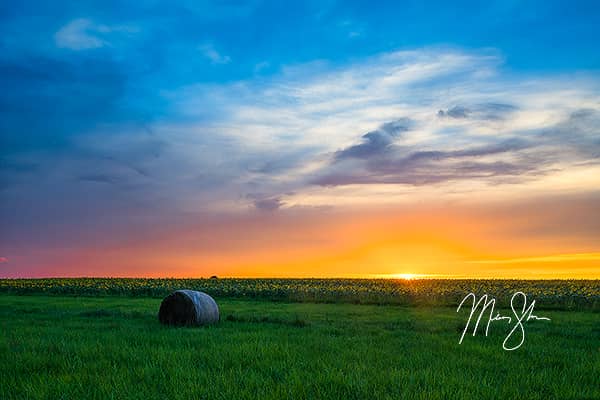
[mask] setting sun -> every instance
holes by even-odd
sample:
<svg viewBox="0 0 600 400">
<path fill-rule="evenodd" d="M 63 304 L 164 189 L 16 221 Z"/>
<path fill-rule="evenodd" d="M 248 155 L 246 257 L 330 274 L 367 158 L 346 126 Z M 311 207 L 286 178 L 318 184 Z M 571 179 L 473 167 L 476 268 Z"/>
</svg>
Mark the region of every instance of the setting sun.
<svg viewBox="0 0 600 400">
<path fill-rule="evenodd" d="M 412 280 L 418 277 L 416 276 L 418 275 L 407 273 L 401 273 L 403 274 L 399 274 L 395 275 L 396 278 L 401 279 L 408 280 Z"/>
</svg>

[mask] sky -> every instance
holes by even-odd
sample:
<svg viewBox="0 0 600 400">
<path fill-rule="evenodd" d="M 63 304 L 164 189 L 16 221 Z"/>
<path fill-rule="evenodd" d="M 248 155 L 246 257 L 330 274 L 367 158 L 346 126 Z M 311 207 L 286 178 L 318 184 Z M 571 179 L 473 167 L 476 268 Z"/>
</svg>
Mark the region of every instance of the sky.
<svg viewBox="0 0 600 400">
<path fill-rule="evenodd" d="M 600 278 L 600 5 L 594 1 L 383 2 L 329 1 L 62 1 L 25 1 L 0 3 L 0 277 L 114 276 L 119 277 L 284 277 Z"/>
</svg>

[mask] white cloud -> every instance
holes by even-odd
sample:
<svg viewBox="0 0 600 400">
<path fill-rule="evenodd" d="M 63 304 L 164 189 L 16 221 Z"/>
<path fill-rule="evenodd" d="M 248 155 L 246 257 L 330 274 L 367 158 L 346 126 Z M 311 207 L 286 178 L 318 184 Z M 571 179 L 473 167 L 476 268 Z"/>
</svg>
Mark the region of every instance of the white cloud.
<svg viewBox="0 0 600 400">
<path fill-rule="evenodd" d="M 55 41 L 57 46 L 63 48 L 68 48 L 74 50 L 79 50 L 103 47 L 107 43 L 94 35 L 94 25 L 89 19 L 76 19 L 63 26 L 55 35 Z"/>
<path fill-rule="evenodd" d="M 203 121 L 195 128 L 188 126 L 189 132 L 211 131 L 215 135 L 229 138 L 243 150 L 238 155 L 244 159 L 248 153 L 255 154 L 255 174 L 240 170 L 240 181 L 254 185 L 256 191 L 280 198 L 288 205 L 302 204 L 303 193 L 311 193 L 315 199 L 319 192 L 334 193 L 331 189 L 316 187 L 309 183 L 329 164 L 335 151 L 360 143 L 362 135 L 387 122 L 407 117 L 416 122 L 414 128 L 393 144 L 411 152 L 426 151 L 450 152 L 496 144 L 515 137 L 531 141 L 545 141 L 543 132 L 569 119 L 572 113 L 585 108 L 600 110 L 600 82 L 595 77 L 577 76 L 512 76 L 502 72 L 502 56 L 492 50 L 472 52 L 435 48 L 382 54 L 351 65 L 336 68 L 323 61 L 286 68 L 277 77 L 224 85 L 193 85 L 165 95 L 171 100 L 176 112 L 192 119 L 196 116 Z M 522 169 L 508 167 L 518 158 L 536 157 L 548 163 L 542 174 L 531 176 L 531 180 L 548 181 L 554 170 L 569 169 L 571 163 L 584 161 L 582 152 L 573 151 L 560 157 L 544 158 L 561 151 L 561 140 L 556 137 L 542 146 L 477 156 L 489 170 L 473 171 L 474 165 L 461 165 L 471 172 L 460 185 L 448 185 L 446 181 L 433 179 L 429 187 L 436 187 L 436 196 L 460 189 L 461 193 L 489 191 L 487 179 L 495 173 L 515 174 Z M 382 199 L 395 190 L 416 196 L 427 191 L 423 186 L 415 187 L 390 179 Z M 468 118 L 438 117 L 438 110 L 449 110 L 457 106 L 471 110 Z M 364 185 L 354 184 L 352 192 L 356 199 L 367 198 L 373 203 L 378 200 L 360 193 L 372 193 L 367 178 Z M 302 162 L 290 162 L 288 168 L 261 168 L 260 163 L 271 166 L 276 159 L 281 166 L 282 152 L 293 160 L 300 154 Z M 493 182 L 494 187 L 524 184 L 522 179 L 506 179 Z M 427 165 L 427 169 L 436 164 L 442 170 L 453 165 L 453 160 L 447 158 Z M 588 140 L 578 133 L 572 133 L 579 139 Z M 278 197 L 290 191 L 294 195 Z M 344 201 L 351 201 L 346 191 Z M 458 175 L 447 174 L 454 180 Z M 504 109 L 511 111 L 498 115 Z"/>
<path fill-rule="evenodd" d="M 257 74 L 261 72 L 270 67 L 270 63 L 267 61 L 263 61 L 256 64 L 255 63 L 254 69 L 254 73 Z"/>
<path fill-rule="evenodd" d="M 104 47 L 110 45 L 109 36 L 114 33 L 132 33 L 138 30 L 133 27 L 121 25 L 110 25 L 97 24 L 90 20 L 85 18 L 79 18 L 71 21 L 57 31 L 54 36 L 55 44 L 60 48 L 67 48 L 73 50 L 84 50 Z"/>
<path fill-rule="evenodd" d="M 193 85 L 163 94 L 172 107 L 171 116 L 152 123 L 148 130 L 154 133 L 151 139 L 141 140 L 138 132 L 130 132 L 126 126 L 119 135 L 114 134 L 118 127 L 110 127 L 77 144 L 86 153 L 99 153 L 100 163 L 83 157 L 64 170 L 82 172 L 76 185 L 125 187 L 145 199 L 164 196 L 176 209 L 188 211 L 211 210 L 226 212 L 246 210 L 262 198 L 282 207 L 399 203 L 442 198 L 500 196 L 555 190 L 573 192 L 600 186 L 597 161 L 600 113 L 600 83 L 596 77 L 547 76 L 543 78 L 505 75 L 500 67 L 502 58 L 493 52 L 467 52 L 449 49 L 425 49 L 384 54 L 340 68 L 321 61 L 285 68 L 277 77 L 258 76 L 251 80 L 222 85 Z M 336 153 L 366 143 L 363 135 L 402 117 L 414 122 L 409 130 L 390 139 L 391 151 L 380 151 L 377 141 L 359 151 L 389 157 L 384 159 L 348 157 L 336 164 Z M 570 116 L 582 109 L 599 110 L 596 114 L 581 113 L 570 121 Z M 477 157 L 457 166 L 456 157 Z M 515 175 L 512 171 L 536 172 L 527 176 Z M 409 169 L 405 178 L 398 166 Z M 477 162 L 488 163 L 478 171 Z M 541 174 L 534 164 L 540 160 Z M 318 185 L 324 182 L 334 182 L 331 186 Z M 334 174 L 347 176 L 339 180 Z M 508 146 L 505 152 L 497 146 Z"/>
<path fill-rule="evenodd" d="M 202 54 L 207 58 L 214 64 L 228 64 L 231 60 L 230 56 L 220 54 L 214 47 L 211 43 L 207 43 L 198 47 Z"/>
</svg>

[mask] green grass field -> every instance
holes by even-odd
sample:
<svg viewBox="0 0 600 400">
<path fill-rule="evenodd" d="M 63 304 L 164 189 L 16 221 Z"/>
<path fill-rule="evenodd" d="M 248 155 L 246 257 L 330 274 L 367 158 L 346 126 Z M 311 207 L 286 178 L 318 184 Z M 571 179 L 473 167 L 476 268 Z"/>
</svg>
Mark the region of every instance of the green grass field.
<svg viewBox="0 0 600 400">
<path fill-rule="evenodd" d="M 456 399 L 600 399 L 600 313 L 588 311 L 538 310 L 537 315 L 551 317 L 551 322 L 537 321 L 526 323 L 526 342 L 517 350 L 509 352 L 502 350 L 502 341 L 508 330 L 498 323 L 491 328 L 490 336 L 468 336 L 460 346 L 458 340 L 467 317 L 466 313 L 455 313 L 455 307 L 295 303 L 218 298 L 222 319 L 219 325 L 199 328 L 173 328 L 161 326 L 156 318 L 161 298 L 135 298 L 123 296 L 87 297 L 0 294 L 0 399 Z"/>
</svg>

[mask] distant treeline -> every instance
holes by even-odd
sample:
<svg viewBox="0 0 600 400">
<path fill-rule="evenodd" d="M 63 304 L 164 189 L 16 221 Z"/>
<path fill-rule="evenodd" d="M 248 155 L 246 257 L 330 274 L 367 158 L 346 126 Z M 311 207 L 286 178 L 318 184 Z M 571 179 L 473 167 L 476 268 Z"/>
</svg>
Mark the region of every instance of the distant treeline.
<svg viewBox="0 0 600 400">
<path fill-rule="evenodd" d="M 563 309 L 600 311 L 600 280 L 460 280 L 438 279 L 399 280 L 383 279 L 191 279 L 94 278 L 93 278 L 54 278 L 50 279 L 0 279 L 0 293 L 98 296 L 163 297 L 175 290 L 184 288 L 203 291 L 214 297 L 293 302 L 413 305 L 429 305 L 456 306 L 470 292 L 480 295 L 487 294 L 496 298 L 498 302 L 497 307 L 508 308 L 511 296 L 518 290 L 528 295 L 530 301 L 536 299 L 536 309 Z"/>
</svg>

